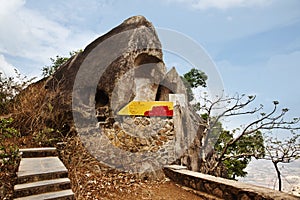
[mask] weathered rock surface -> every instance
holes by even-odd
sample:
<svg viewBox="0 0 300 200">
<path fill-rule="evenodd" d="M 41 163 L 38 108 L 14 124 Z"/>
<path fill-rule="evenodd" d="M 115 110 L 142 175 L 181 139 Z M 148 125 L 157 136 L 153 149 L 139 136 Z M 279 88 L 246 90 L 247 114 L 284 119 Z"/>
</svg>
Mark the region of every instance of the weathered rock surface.
<svg viewBox="0 0 300 200">
<path fill-rule="evenodd" d="M 168 71 L 164 78 L 160 83 L 159 91 L 158 92 L 157 96 L 157 100 L 164 101 L 168 101 L 169 99 L 169 95 L 167 94 L 183 94 L 185 99 L 187 100 L 187 93 L 186 88 L 181 78 L 174 67 L 169 71 Z"/>
<path fill-rule="evenodd" d="M 191 110 L 187 102 L 187 94 L 185 86 L 175 68 L 167 72 L 162 57 L 162 48 L 154 27 L 143 16 L 136 16 L 128 19 L 118 26 L 88 45 L 83 51 L 69 60 L 66 64 L 62 65 L 52 77 L 47 80 L 46 88 L 50 91 L 58 91 L 58 97 L 68 110 L 72 112 L 76 128 L 84 144 L 97 159 L 112 167 L 131 172 L 142 174 L 151 172 L 154 178 L 161 177 L 162 172 L 156 172 L 164 165 L 173 163 L 177 159 L 194 171 L 199 169 L 199 143 L 201 136 L 198 122 L 199 116 Z M 121 117 L 116 115 L 120 109 L 131 101 L 170 101 L 169 94 L 179 95 L 173 98 L 175 102 L 175 115 L 173 119 L 154 117 L 149 118 L 143 117 Z"/>
<path fill-rule="evenodd" d="M 174 114 L 173 118 L 174 122 L 175 138 L 175 147 L 176 157 L 180 159 L 176 162 L 186 166 L 190 169 L 194 171 L 199 171 L 200 167 L 200 158 L 199 160 L 201 146 L 200 143 L 202 136 L 203 127 L 201 127 L 201 119 L 199 115 L 195 112 L 188 102 L 188 95 L 186 87 L 181 78 L 178 74 L 174 66 L 166 75 L 164 79 L 161 83 L 159 93 L 161 100 L 171 100 L 167 98 L 168 94 L 169 93 L 178 95 L 172 100 L 175 100 L 174 105 Z"/>
<path fill-rule="evenodd" d="M 62 90 L 67 91 L 62 95 L 68 95 L 70 99 L 73 88 L 74 90 L 73 95 L 77 95 L 79 101 L 87 106 L 92 106 L 96 100 L 96 106 L 103 121 L 113 115 L 111 108 L 107 109 L 108 104 L 114 110 L 118 110 L 132 100 L 155 100 L 158 86 L 166 71 L 165 65 L 162 60 L 162 52 L 160 43 L 154 28 L 151 23 L 141 16 L 136 16 L 126 20 L 120 25 L 97 39 L 85 48 L 83 52 L 72 58 L 65 64 L 59 68 L 57 72 L 47 81 L 46 88 L 52 88 L 61 87 Z"/>
</svg>

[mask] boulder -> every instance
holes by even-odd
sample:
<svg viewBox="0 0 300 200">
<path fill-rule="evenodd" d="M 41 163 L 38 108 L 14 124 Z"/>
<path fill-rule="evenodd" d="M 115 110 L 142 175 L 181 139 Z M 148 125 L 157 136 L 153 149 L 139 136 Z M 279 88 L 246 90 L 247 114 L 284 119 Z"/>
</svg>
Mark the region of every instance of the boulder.
<svg viewBox="0 0 300 200">
<path fill-rule="evenodd" d="M 84 51 L 71 58 L 68 62 L 61 66 L 46 83 L 46 88 L 53 90 L 58 89 L 64 91 L 62 95 L 67 96 L 67 99 L 71 100 L 72 92 L 77 98 L 78 103 L 84 104 L 89 107 L 96 105 L 96 108 L 99 112 L 99 117 L 100 121 L 105 121 L 108 117 L 113 117 L 114 111 L 117 111 L 133 99 L 137 100 L 154 101 L 155 99 L 159 83 L 166 73 L 166 69 L 162 59 L 162 54 L 161 45 L 153 25 L 142 16 L 135 16 L 126 20 L 121 24 L 104 35 L 100 37 L 86 47 Z"/>
<path fill-rule="evenodd" d="M 187 94 L 186 87 L 174 67 L 168 73 L 162 58 L 162 47 L 153 25 L 142 16 L 135 16 L 126 20 L 118 26 L 89 44 L 86 48 L 63 65 L 47 80 L 46 85 L 47 90 L 54 91 L 60 101 L 60 105 L 55 105 L 54 109 L 64 106 L 59 112 L 72 113 L 70 117 L 74 120 L 78 132 L 82 133 L 82 140 L 85 145 L 96 158 L 108 165 L 124 170 L 137 173 L 144 173 L 157 170 L 165 164 L 170 164 L 180 157 L 183 163 L 193 170 L 198 170 L 201 133 L 197 122 L 201 119 L 190 107 L 187 102 Z M 173 119 L 167 120 L 159 118 L 129 118 L 118 119 L 117 112 L 131 101 L 170 101 L 169 94 L 180 94 L 176 97 L 180 104 L 175 106 Z M 99 121 L 102 132 L 98 129 Z"/>
<path fill-rule="evenodd" d="M 187 93 L 186 88 L 180 76 L 176 70 L 175 67 L 172 67 L 172 69 L 166 73 L 163 80 L 160 83 L 158 92 L 157 96 L 157 100 L 164 101 L 169 101 L 169 94 L 184 94 L 184 98 L 187 99 Z"/>
<path fill-rule="evenodd" d="M 175 147 L 176 158 L 180 158 L 178 162 L 188 167 L 188 169 L 195 171 L 199 171 L 200 167 L 200 160 L 199 158 L 200 154 L 201 146 L 200 142 L 202 138 L 202 133 L 204 129 L 201 122 L 202 120 L 198 114 L 194 111 L 192 107 L 188 102 L 188 94 L 187 89 L 182 79 L 174 67 L 166 74 L 163 80 L 160 84 L 158 92 L 158 99 L 161 100 L 175 101 L 174 104 L 174 114 L 173 118 L 174 122 L 175 138 Z M 173 96 L 171 96 L 174 99 L 170 99 L 170 95 L 171 94 L 176 94 Z"/>
</svg>

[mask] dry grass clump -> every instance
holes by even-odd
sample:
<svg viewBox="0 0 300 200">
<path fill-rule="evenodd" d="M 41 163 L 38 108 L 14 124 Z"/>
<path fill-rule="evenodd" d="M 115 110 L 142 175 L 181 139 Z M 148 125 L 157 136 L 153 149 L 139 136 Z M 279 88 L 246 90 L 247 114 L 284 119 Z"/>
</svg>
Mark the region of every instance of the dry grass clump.
<svg viewBox="0 0 300 200">
<path fill-rule="evenodd" d="M 55 144 L 55 143 L 69 134 L 70 128 L 72 121 L 71 102 L 66 99 L 66 95 L 61 93 L 63 92 L 57 86 L 55 90 L 47 90 L 44 85 L 45 85 L 45 79 L 30 85 L 25 89 L 15 98 L 14 103 L 10 108 L 11 117 L 14 119 L 13 125 L 16 129 L 20 131 L 21 136 L 26 136 L 31 135 L 38 145 L 43 146 L 51 146 Z"/>
<path fill-rule="evenodd" d="M 12 199 L 13 189 L 16 179 L 16 173 L 20 159 L 19 154 L 19 148 L 23 148 L 45 146 L 54 146 L 57 142 L 65 139 L 70 134 L 70 129 L 67 125 L 71 120 L 72 114 L 68 113 L 71 104 L 67 101 L 64 100 L 65 95 L 61 95 L 61 91 L 58 87 L 56 90 L 49 90 L 45 89 L 45 79 L 28 86 L 29 82 L 21 83 L 16 83 L 11 79 L 2 78 L 0 81 L 2 87 L 0 91 L 1 102 L 0 111 L 0 199 Z"/>
</svg>

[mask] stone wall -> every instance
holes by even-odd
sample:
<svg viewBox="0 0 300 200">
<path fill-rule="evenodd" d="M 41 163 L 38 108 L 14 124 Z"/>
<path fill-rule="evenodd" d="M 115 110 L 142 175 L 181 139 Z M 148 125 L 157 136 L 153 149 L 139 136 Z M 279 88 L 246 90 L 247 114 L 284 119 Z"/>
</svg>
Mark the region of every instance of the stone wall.
<svg viewBox="0 0 300 200">
<path fill-rule="evenodd" d="M 116 169 L 136 174 L 140 178 L 150 179 L 153 180 L 162 179 L 165 177 L 162 169 L 164 165 L 174 163 L 175 159 L 177 158 L 175 154 L 175 135 L 173 122 L 173 118 L 161 117 L 150 117 L 122 116 L 116 119 L 111 128 L 105 123 L 99 123 L 100 127 L 93 130 L 90 128 L 86 128 L 81 137 L 83 143 L 98 160 L 104 164 Z"/>
<path fill-rule="evenodd" d="M 173 152 L 174 144 L 174 132 L 173 119 L 157 117 L 137 117 L 126 116 L 122 120 L 118 121 L 113 124 L 113 128 L 104 128 L 102 129 L 104 133 L 109 139 L 112 144 L 116 147 L 120 148 L 126 151 L 134 153 L 139 152 L 157 152 L 161 154 L 160 157 L 165 157 L 165 159 L 168 159 L 169 154 L 164 155 L 166 151 L 161 147 L 166 146 L 172 148 Z M 171 157 L 171 160 L 175 159 L 173 155 L 173 159 Z"/>
<path fill-rule="evenodd" d="M 200 173 L 187 170 L 184 167 L 175 165 L 167 166 L 164 169 L 165 174 L 172 180 L 180 184 L 198 191 L 206 193 L 214 196 L 218 198 L 229 200 L 249 200 L 253 199 L 262 200 L 287 200 L 285 199 L 293 200 L 300 199 L 295 196 L 289 195 L 289 194 L 266 188 L 244 183 L 217 177 L 212 176 Z"/>
</svg>

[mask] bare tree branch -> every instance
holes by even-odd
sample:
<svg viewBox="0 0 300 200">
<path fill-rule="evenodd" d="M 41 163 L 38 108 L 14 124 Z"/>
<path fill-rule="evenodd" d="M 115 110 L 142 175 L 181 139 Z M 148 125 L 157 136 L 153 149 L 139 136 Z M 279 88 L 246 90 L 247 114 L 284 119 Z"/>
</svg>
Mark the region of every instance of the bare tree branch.
<svg viewBox="0 0 300 200">
<path fill-rule="evenodd" d="M 279 185 L 279 190 L 280 192 L 282 187 L 281 184 L 282 184 L 281 179 L 281 175 L 280 171 L 278 167 L 278 163 L 289 163 L 300 158 L 300 134 L 298 134 L 292 133 L 292 137 L 284 140 L 282 141 L 276 137 L 277 138 L 273 138 L 269 136 L 266 136 L 265 144 L 265 149 L 267 153 L 264 158 L 264 159 L 269 160 L 271 160 L 275 168 L 277 174 Z"/>
<path fill-rule="evenodd" d="M 222 96 L 213 101 L 204 98 L 205 101 L 204 106 L 202 111 L 206 112 L 207 116 L 207 120 L 202 124 L 205 128 L 202 141 L 202 146 L 206 147 L 209 142 L 208 139 L 211 132 L 218 122 L 223 118 L 246 115 L 250 115 L 259 114 L 259 118 L 251 122 L 239 131 L 235 138 L 233 138 L 225 144 L 220 154 L 218 154 L 217 161 L 210 170 L 214 171 L 219 164 L 223 161 L 231 157 L 227 154 L 229 148 L 234 145 L 242 138 L 248 135 L 252 135 L 258 131 L 267 130 L 296 130 L 300 129 L 300 127 L 295 126 L 299 123 L 299 118 L 289 121 L 284 120 L 284 116 L 288 111 L 288 109 L 283 109 L 278 113 L 277 111 L 279 102 L 275 101 L 273 102 L 274 106 L 270 112 L 266 113 L 258 113 L 263 109 L 263 105 L 249 110 L 245 110 L 256 98 L 256 96 L 250 96 L 246 99 L 245 95 L 236 95 L 232 97 L 227 97 L 223 98 Z M 250 153 L 248 154 L 235 155 L 231 158 L 241 158 L 247 156 L 256 156 Z M 212 116 L 213 111 L 224 109 L 220 113 L 213 117 Z M 203 148 L 202 156 L 205 163 L 205 148 Z"/>
</svg>

